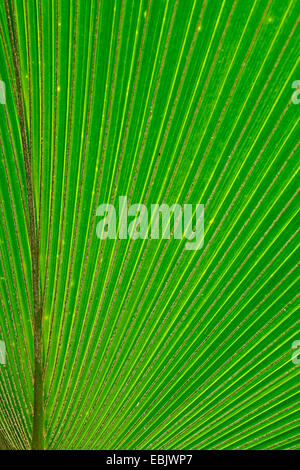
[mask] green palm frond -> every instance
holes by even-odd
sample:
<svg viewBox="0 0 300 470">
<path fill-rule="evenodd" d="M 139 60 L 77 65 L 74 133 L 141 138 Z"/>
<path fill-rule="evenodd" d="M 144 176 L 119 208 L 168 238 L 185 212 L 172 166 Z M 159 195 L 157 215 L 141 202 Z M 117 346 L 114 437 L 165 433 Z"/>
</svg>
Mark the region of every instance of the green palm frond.
<svg viewBox="0 0 300 470">
<path fill-rule="evenodd" d="M 45 0 L 0 0 L 1 237 L 1 300 L 0 335 L 6 359 L 0 362 L 0 448 L 93 449 L 300 449 L 300 388 L 297 343 L 300 339 L 299 296 L 299 90 L 300 0 Z M 129 204 L 142 203 L 150 210 L 151 204 L 204 204 L 204 246 L 198 250 L 185 250 L 186 239 L 161 238 L 99 240 L 96 233 L 98 205 L 108 203 L 118 207 L 119 196 L 127 196 Z"/>
</svg>

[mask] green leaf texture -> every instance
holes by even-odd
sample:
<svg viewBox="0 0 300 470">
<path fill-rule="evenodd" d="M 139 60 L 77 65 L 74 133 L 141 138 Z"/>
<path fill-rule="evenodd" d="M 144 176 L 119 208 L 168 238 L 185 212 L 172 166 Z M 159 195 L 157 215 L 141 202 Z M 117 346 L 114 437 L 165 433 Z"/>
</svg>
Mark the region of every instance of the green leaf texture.
<svg viewBox="0 0 300 470">
<path fill-rule="evenodd" d="M 298 0 L 0 0 L 0 79 L 5 85 L 5 103 L 0 104 L 1 136 L 1 293 L 0 338 L 6 345 L 6 364 L 0 364 L 0 448 L 30 449 L 33 433 L 36 359 L 34 345 L 42 350 L 42 424 L 36 424 L 48 449 L 300 449 L 300 394 L 299 365 L 292 362 L 292 343 L 300 339 L 299 294 L 299 106 L 292 101 L 294 80 L 300 79 L 299 55 L 300 33 Z M 205 240 L 202 250 L 187 251 L 184 239 L 98 239 L 96 208 L 103 203 L 117 204 L 120 195 L 128 196 L 128 204 L 205 204 Z M 36 325 L 42 315 L 41 340 Z M 38 269 L 34 275 L 35 253 Z"/>
</svg>

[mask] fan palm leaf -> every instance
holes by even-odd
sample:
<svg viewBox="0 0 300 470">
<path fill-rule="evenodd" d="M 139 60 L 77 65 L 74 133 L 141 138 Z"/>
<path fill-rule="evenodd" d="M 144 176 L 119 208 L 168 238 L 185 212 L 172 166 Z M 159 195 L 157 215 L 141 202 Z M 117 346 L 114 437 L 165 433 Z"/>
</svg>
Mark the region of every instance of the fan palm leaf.
<svg viewBox="0 0 300 470">
<path fill-rule="evenodd" d="M 300 27 L 299 22 L 299 0 L 138 0 L 45 0 L 2 0 L 0 4 L 1 154 L 1 300 L 0 332 L 3 360 L 0 364 L 0 449 L 299 449 L 300 397 L 297 345 L 300 340 L 299 296 L 299 101 L 298 96 Z M 187 250 L 185 238 L 133 239 L 99 239 L 96 233 L 98 205 L 108 203 L 118 207 L 119 196 L 126 196 L 129 204 L 142 203 L 150 210 L 151 204 L 204 204 L 204 243 L 201 249 Z"/>
</svg>

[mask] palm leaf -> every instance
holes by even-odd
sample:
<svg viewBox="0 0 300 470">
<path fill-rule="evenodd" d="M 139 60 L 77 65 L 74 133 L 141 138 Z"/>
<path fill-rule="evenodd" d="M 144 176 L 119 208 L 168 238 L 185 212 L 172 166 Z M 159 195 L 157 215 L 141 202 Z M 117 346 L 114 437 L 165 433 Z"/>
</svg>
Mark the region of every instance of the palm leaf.
<svg viewBox="0 0 300 470">
<path fill-rule="evenodd" d="M 0 448 L 99 449 L 299 449 L 299 367 L 292 360 L 293 342 L 300 340 L 299 299 L 299 214 L 299 105 L 292 99 L 294 82 L 299 78 L 299 1 L 261 0 L 200 0 L 90 0 L 3 0 L 0 5 L 1 153 L 1 297 L 0 338 L 6 346 L 6 364 L 0 364 Z M 205 240 L 202 250 L 185 250 L 185 239 L 98 239 L 96 209 L 102 202 L 117 205 L 121 195 L 127 195 L 129 204 L 205 204 Z"/>
</svg>

